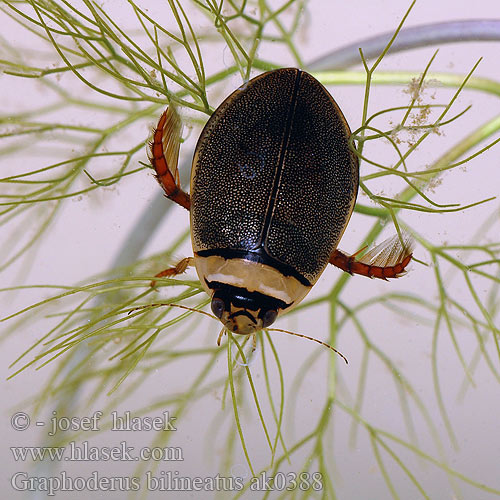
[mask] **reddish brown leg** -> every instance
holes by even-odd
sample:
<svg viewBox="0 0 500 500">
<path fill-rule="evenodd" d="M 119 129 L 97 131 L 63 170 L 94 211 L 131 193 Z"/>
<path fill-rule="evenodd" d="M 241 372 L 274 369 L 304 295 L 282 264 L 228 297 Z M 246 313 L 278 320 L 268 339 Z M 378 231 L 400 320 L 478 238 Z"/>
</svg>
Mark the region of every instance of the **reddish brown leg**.
<svg viewBox="0 0 500 500">
<path fill-rule="evenodd" d="M 180 142 L 181 138 L 182 124 L 178 114 L 173 106 L 169 106 L 162 115 L 153 134 L 153 139 L 150 145 L 150 151 L 149 158 L 153 167 L 156 172 L 156 178 L 165 191 L 167 197 L 188 210 L 190 209 L 190 196 L 182 190 L 180 186 L 178 167 L 178 161 Z"/>
<path fill-rule="evenodd" d="M 396 235 L 373 248 L 360 258 L 356 259 L 357 254 L 363 250 L 361 250 L 350 256 L 337 249 L 331 255 L 329 262 L 342 270 L 351 274 L 357 274 L 373 278 L 386 279 L 400 277 L 406 273 L 406 268 L 411 260 L 413 252 L 413 239 L 404 233 L 402 243 L 398 235 Z"/>
<path fill-rule="evenodd" d="M 188 267 L 193 265 L 194 261 L 193 257 L 188 257 L 181 260 L 176 266 L 166 269 L 155 275 L 155 278 L 169 277 L 173 277 L 179 274 L 183 274 Z M 151 282 L 151 287 L 154 287 L 156 283 L 156 279 Z"/>
</svg>

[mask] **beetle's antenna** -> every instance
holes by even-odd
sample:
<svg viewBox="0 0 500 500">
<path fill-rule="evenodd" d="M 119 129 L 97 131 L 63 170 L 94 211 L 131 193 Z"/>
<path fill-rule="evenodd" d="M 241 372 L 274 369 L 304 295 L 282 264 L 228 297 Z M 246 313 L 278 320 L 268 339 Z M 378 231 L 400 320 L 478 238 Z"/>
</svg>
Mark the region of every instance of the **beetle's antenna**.
<svg viewBox="0 0 500 500">
<path fill-rule="evenodd" d="M 202 310 L 178 304 L 170 303 L 155 303 L 136 307 L 128 311 L 129 316 L 134 311 L 157 307 L 168 306 L 176 307 L 193 312 L 200 313 L 217 320 L 218 318 L 215 316 Z M 285 333 L 307 339 L 318 343 L 328 348 L 336 353 L 348 364 L 347 358 L 339 351 L 327 343 L 313 337 L 281 329 L 271 328 L 267 328 L 266 331 L 273 331 Z M 226 331 L 226 327 L 223 327 L 217 339 L 217 344 L 219 346 L 223 335 Z M 255 337 L 254 335 L 253 342 L 253 351 L 256 348 Z"/>
<path fill-rule="evenodd" d="M 314 341 L 328 348 L 336 353 L 344 360 L 347 365 L 348 363 L 348 359 L 339 351 L 327 343 L 313 337 L 281 329 L 272 328 L 268 328 L 267 331 L 275 331 L 285 333 L 296 336 L 304 338 L 309 340 Z"/>
<path fill-rule="evenodd" d="M 137 310 L 139 310 L 157 307 L 165 306 L 169 306 L 176 307 L 190 311 L 200 313 L 217 320 L 218 318 L 215 316 L 202 310 L 178 304 L 172 303 L 155 303 L 136 307 L 128 311 L 128 315 Z"/>
</svg>

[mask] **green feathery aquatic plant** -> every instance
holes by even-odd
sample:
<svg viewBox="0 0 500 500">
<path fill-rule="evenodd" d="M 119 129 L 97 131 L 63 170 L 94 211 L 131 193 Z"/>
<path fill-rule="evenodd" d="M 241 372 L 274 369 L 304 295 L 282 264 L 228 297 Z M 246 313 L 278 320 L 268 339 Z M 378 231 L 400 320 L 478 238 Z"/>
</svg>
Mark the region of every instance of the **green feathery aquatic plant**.
<svg viewBox="0 0 500 500">
<path fill-rule="evenodd" d="M 496 117 L 473 128 L 468 125 L 469 107 L 457 107 L 459 97 L 473 89 L 500 98 L 500 82 L 476 77 L 477 59 L 466 74 L 432 72 L 438 53 L 416 71 L 384 71 L 385 56 L 396 45 L 413 3 L 390 38 L 373 40 L 356 55 L 362 70 L 339 69 L 334 57 L 307 65 L 301 58 L 298 37 L 307 2 L 299 0 L 277 2 L 170 0 L 160 8 L 129 0 L 118 6 L 86 0 L 76 4 L 62 0 L 2 1 L 2 15 L 38 43 L 23 51 L 3 37 L 1 63 L 5 74 L 20 81 L 35 80 L 45 99 L 2 118 L 0 153 L 3 165 L 27 153 L 56 159 L 50 163 L 26 162 L 1 178 L 0 223 L 12 237 L 2 242 L 1 272 L 17 265 L 28 270 L 57 218 L 71 200 L 101 192 L 149 172 L 146 157 L 147 136 L 136 133 L 156 120 L 169 102 L 184 110 L 188 127 L 198 130 L 237 79 L 245 81 L 258 72 L 282 66 L 283 60 L 267 57 L 269 45 L 278 46 L 289 64 L 307 68 L 325 85 L 364 86 L 360 124 L 351 137 L 361 164 L 360 196 L 355 211 L 369 221 L 360 245 L 371 245 L 386 228 L 411 231 L 418 244 L 414 269 L 432 268 L 434 292 L 401 289 L 353 300 L 353 278 L 337 273 L 332 287 L 321 288 L 293 312 L 290 321 L 306 320 L 322 310 L 323 328 L 314 323 L 315 335 L 339 347 L 350 358 L 348 335 L 359 344 L 358 370 L 349 372 L 329 350 L 317 346 L 291 370 L 276 343 L 279 333 L 260 332 L 257 352 L 243 339 L 228 335 L 226 345 L 215 346 L 218 324 L 195 312 L 209 303 L 198 282 L 187 277 L 157 279 L 157 291 L 150 288 L 151 277 L 185 247 L 190 232 L 185 227 L 171 233 L 161 254 L 145 258 L 139 255 L 162 217 L 171 216 L 169 202 L 157 200 L 132 231 L 111 268 L 76 285 L 26 284 L 1 289 L 4 295 L 43 293 L 44 297 L 2 317 L 7 339 L 35 323 L 44 330 L 35 343 L 26 346 L 10 366 L 10 377 L 28 377 L 40 370 L 50 374 L 29 402 L 35 415 L 49 407 L 61 414 L 84 415 L 98 408 L 106 415 L 121 406 L 133 407 L 135 416 L 168 409 L 181 422 L 202 407 L 209 423 L 205 445 L 208 455 L 215 458 L 215 470 L 225 476 L 237 475 L 235 463 L 247 471 L 242 491 L 228 495 L 237 499 L 252 487 L 252 476 L 300 473 L 321 478 L 321 489 L 282 491 L 280 497 L 336 498 L 337 444 L 349 424 L 349 443 L 371 450 L 379 474 L 393 498 L 432 497 L 432 485 L 425 479 L 429 468 L 443 472 L 458 499 L 462 490 L 500 495 L 499 490 L 449 464 L 446 449 L 458 443 L 447 402 L 445 382 L 441 381 L 439 340 L 445 335 L 464 375 L 463 392 L 475 384 L 475 371 L 485 366 L 491 384 L 499 383 L 499 328 L 500 241 L 487 237 L 498 225 L 497 193 L 465 203 L 451 195 L 453 202 L 441 203 L 431 195 L 446 174 L 470 165 L 499 142 L 500 118 Z M 375 337 L 372 317 L 385 309 L 419 325 L 417 335 L 428 334 L 430 357 L 423 370 L 430 373 L 441 421 L 430 415 L 429 398 L 420 394 L 413 379 Z M 491 208 L 465 242 L 439 244 L 411 214 L 434 217 L 476 209 L 481 204 Z M 401 404 L 397 430 L 365 412 L 373 364 L 384 365 Z M 384 85 L 405 87 L 408 97 L 407 104 L 373 104 L 374 91 Z M 311 373 L 320 373 L 318 407 L 308 415 L 307 426 L 300 425 Z M 436 43 L 423 28 L 413 42 L 399 50 Z M 181 172 L 189 173 L 191 132 L 182 150 Z M 132 474 L 139 477 L 162 466 L 142 460 Z M 459 123 L 463 134 L 442 147 L 439 140 Z M 167 447 L 172 433 L 158 432 L 150 446 Z M 485 29 L 472 21 L 465 29 L 479 38 Z M 213 63 L 209 55 L 214 50 L 224 53 L 224 64 Z M 158 385 L 157 372 L 165 373 L 176 384 Z M 472 352 L 462 348 L 464 334 L 475 339 Z M 83 122 L 68 117 L 86 113 L 101 117 Z M 424 166 L 414 159 L 424 150 L 431 158 Z M 64 444 L 70 437 L 51 439 L 50 446 Z M 448 41 L 444 22 L 440 42 Z M 111 425 L 108 419 L 99 429 L 104 433 Z M 162 302 L 173 306 L 143 307 Z M 206 472 L 190 470 L 194 477 Z"/>
</svg>

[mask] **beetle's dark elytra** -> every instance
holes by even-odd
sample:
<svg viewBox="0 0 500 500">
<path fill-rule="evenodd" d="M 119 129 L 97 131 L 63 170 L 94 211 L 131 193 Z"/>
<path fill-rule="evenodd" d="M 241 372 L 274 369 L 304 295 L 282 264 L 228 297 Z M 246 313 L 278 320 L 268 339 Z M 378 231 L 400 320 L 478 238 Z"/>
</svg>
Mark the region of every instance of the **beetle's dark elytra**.
<svg viewBox="0 0 500 500">
<path fill-rule="evenodd" d="M 293 275 L 305 284 L 313 284 L 326 266 L 341 237 L 349 219 L 356 199 L 359 177 L 357 156 L 348 149 L 349 128 L 340 110 L 325 88 L 310 75 L 297 69 L 285 68 L 260 75 L 229 96 L 208 121 L 199 139 L 193 163 L 191 187 L 191 227 L 194 251 L 206 255 L 219 255 L 229 258 L 231 252 L 281 268 L 283 274 Z"/>
<path fill-rule="evenodd" d="M 304 299 L 329 262 L 349 273 L 385 279 L 401 276 L 412 257 L 412 239 L 407 236 L 390 238 L 360 256 L 346 254 L 337 248 L 354 207 L 358 189 L 359 169 L 356 152 L 349 148 L 350 130 L 338 106 L 325 88 L 312 76 L 298 69 L 288 68 L 272 71 L 256 77 L 232 93 L 215 111 L 202 131 L 195 150 L 191 173 L 190 196 L 181 189 L 177 165 L 181 133 L 181 119 L 174 106 L 170 106 L 162 115 L 154 132 L 150 155 L 158 180 L 169 198 L 190 211 L 193 258 L 184 259 L 176 266 L 161 272 L 156 276 L 171 276 L 182 272 L 190 262 L 194 263 L 201 284 L 211 298 L 211 310 L 228 331 L 249 335 L 268 327 L 282 314 L 291 310 Z M 332 349 L 328 344 L 312 339 Z"/>
</svg>

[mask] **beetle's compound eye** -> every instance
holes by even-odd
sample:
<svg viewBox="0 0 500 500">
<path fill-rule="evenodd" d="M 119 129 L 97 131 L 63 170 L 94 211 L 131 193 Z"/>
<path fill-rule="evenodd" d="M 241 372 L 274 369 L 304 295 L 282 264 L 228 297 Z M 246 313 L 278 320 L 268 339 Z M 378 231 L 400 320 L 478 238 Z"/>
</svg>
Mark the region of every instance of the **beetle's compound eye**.
<svg viewBox="0 0 500 500">
<path fill-rule="evenodd" d="M 217 318 L 220 320 L 225 310 L 225 307 L 224 302 L 222 299 L 214 297 L 211 302 L 211 307 L 212 311 Z"/>
<path fill-rule="evenodd" d="M 277 310 L 272 309 L 267 311 L 266 311 L 262 317 L 262 327 L 265 328 L 271 325 L 276 319 L 278 314 Z"/>
</svg>

